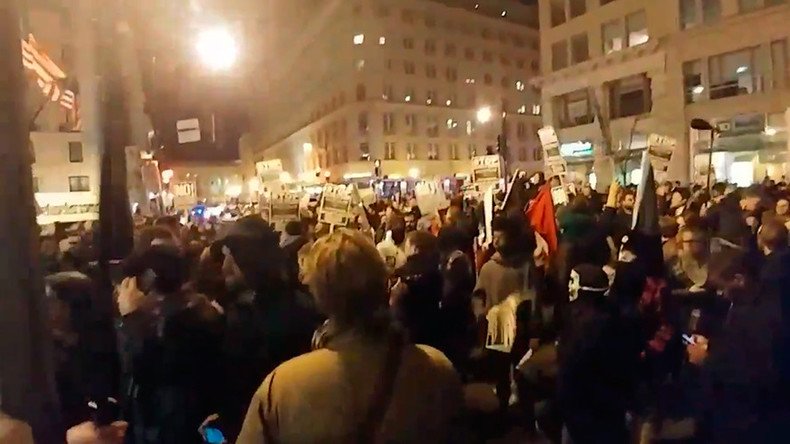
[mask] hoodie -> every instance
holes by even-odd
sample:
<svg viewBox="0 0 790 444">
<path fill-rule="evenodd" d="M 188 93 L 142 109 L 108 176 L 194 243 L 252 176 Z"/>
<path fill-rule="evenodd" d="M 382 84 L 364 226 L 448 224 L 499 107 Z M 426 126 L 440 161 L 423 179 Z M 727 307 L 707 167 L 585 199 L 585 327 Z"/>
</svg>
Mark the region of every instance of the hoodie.
<svg viewBox="0 0 790 444">
<path fill-rule="evenodd" d="M 535 300 L 535 295 L 530 277 L 529 254 L 523 254 L 515 255 L 511 258 L 505 258 L 497 251 L 489 261 L 482 266 L 474 292 L 481 292 L 485 294 L 485 308 L 488 310 L 503 301 L 510 295 L 514 293 L 524 293 L 527 289 L 529 294 L 522 294 L 527 300 Z"/>
</svg>

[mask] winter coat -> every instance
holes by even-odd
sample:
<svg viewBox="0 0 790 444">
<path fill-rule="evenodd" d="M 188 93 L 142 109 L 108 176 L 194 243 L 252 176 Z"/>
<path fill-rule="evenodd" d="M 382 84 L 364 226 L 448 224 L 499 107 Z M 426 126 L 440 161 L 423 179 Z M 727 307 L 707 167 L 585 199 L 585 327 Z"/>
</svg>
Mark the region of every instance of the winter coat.
<svg viewBox="0 0 790 444">
<path fill-rule="evenodd" d="M 413 343 L 430 345 L 436 347 L 440 346 L 439 306 L 442 295 L 443 278 L 439 266 L 438 257 L 429 255 L 417 254 L 407 258 L 406 264 L 396 270 L 394 274 L 407 288 L 407 292 L 398 299 L 393 308 L 395 317 L 408 333 L 410 339 Z"/>
</svg>

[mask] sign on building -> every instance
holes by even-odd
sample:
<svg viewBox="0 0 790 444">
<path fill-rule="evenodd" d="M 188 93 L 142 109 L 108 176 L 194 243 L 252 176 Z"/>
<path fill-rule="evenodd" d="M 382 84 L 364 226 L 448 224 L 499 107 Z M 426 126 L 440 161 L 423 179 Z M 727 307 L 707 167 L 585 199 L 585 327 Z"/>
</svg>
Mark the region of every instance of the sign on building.
<svg viewBox="0 0 790 444">
<path fill-rule="evenodd" d="M 201 138 L 199 119 L 194 118 L 190 119 L 180 120 L 176 122 L 178 137 L 178 143 L 181 144 L 200 142 Z"/>
</svg>

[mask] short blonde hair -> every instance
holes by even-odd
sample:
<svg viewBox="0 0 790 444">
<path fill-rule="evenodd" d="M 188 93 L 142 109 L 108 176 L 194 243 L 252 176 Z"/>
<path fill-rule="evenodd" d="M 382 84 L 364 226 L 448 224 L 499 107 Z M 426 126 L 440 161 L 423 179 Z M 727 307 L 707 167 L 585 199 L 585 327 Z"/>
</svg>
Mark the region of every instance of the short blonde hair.
<svg viewBox="0 0 790 444">
<path fill-rule="evenodd" d="M 319 307 L 326 315 L 341 323 L 352 324 L 368 319 L 378 310 L 387 304 L 387 267 L 370 238 L 357 230 L 336 229 L 333 233 L 316 241 L 304 261 L 304 279 Z"/>
</svg>

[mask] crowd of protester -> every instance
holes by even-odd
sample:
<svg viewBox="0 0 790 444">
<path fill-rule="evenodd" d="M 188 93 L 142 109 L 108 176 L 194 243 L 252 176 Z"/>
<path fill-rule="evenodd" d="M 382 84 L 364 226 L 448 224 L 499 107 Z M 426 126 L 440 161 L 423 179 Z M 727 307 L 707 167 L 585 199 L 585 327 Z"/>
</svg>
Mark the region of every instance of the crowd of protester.
<svg viewBox="0 0 790 444">
<path fill-rule="evenodd" d="M 403 206 L 381 199 L 366 208 L 370 230 L 321 226 L 312 217 L 290 222 L 279 232 L 258 216 L 247 216 L 221 227 L 184 226 L 172 217 L 136 229 L 134 251 L 116 271 L 116 319 L 111 329 L 95 329 L 97 297 L 91 264 L 93 243 L 89 233 L 60 250 L 47 239 L 42 245 L 56 354 L 57 380 L 64 430 L 72 428 L 70 442 L 110 442 L 106 427 L 116 427 L 112 436 L 133 443 L 237 442 L 241 443 L 374 442 L 481 442 L 516 428 L 533 437 L 560 443 L 697 442 L 790 442 L 790 214 L 788 185 L 768 182 L 743 189 L 719 182 L 710 189 L 656 183 L 654 198 L 637 200 L 636 190 L 612 184 L 605 196 L 584 185 L 566 206 L 554 207 L 542 175 L 515 181 L 513 196 L 500 203 L 487 231 L 481 203 L 454 195 L 447 210 L 424 215 L 413 198 Z M 111 397 L 117 399 L 120 423 L 98 428 L 88 406 Z M 108 354 L 107 339 L 95 336 L 117 336 L 116 347 Z M 120 383 L 96 384 L 96 380 L 116 378 Z"/>
</svg>

